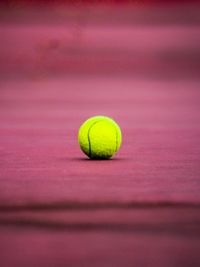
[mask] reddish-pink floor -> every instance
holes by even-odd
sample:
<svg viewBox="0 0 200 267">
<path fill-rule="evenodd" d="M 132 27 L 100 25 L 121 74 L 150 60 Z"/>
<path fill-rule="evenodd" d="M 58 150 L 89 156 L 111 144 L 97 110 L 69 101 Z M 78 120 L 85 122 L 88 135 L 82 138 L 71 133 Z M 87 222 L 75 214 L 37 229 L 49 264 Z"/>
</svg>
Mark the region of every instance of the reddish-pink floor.
<svg viewBox="0 0 200 267">
<path fill-rule="evenodd" d="M 1 105 L 0 109 L 1 131 L 0 155 L 1 159 L 0 204 L 0 246 L 2 266 L 77 266 L 107 266 L 147 266 L 187 266 L 191 264 L 197 267 L 199 263 L 200 231 L 200 180 L 200 167 L 199 163 L 200 153 L 199 128 L 200 114 L 199 105 L 200 93 L 197 82 L 163 81 L 137 81 L 129 79 L 87 78 L 76 77 L 72 79 L 32 81 L 1 81 Z M 121 150 L 113 160 L 105 161 L 95 161 L 87 160 L 78 147 L 77 138 L 78 128 L 83 120 L 94 114 L 105 114 L 114 117 L 122 127 L 123 135 L 123 144 Z"/>
<path fill-rule="evenodd" d="M 71 34 L 69 24 L 47 25 L 42 22 L 25 24 L 20 21 L 9 21 L 6 14 L 0 25 L 0 36 L 4 37 L 0 45 L 1 70 L 0 89 L 0 267 L 73 267 L 78 266 L 109 267 L 134 266 L 177 267 L 200 266 L 200 117 L 200 84 L 198 70 L 200 53 L 198 46 L 200 27 L 196 24 L 185 25 L 180 23 L 175 26 L 165 21 L 165 25 L 143 25 L 139 22 L 134 26 L 104 25 L 93 22 L 83 30 L 74 26 Z M 122 147 L 114 159 L 105 161 L 88 160 L 79 149 L 77 134 L 80 124 L 90 116 L 102 114 L 113 117 L 122 128 L 123 138 Z M 73 42 L 79 45 L 73 50 Z M 71 41 L 66 43 L 68 37 Z"/>
</svg>

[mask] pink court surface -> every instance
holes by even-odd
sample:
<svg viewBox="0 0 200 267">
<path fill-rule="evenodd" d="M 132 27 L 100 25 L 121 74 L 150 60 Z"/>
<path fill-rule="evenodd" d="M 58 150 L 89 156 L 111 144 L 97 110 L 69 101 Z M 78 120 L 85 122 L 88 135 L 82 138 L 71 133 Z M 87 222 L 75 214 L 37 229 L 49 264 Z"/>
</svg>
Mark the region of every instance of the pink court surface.
<svg viewBox="0 0 200 267">
<path fill-rule="evenodd" d="M 199 5 L 150 6 L 90 6 L 51 6 L 47 8 L 35 6 L 4 5 L 1 10 L 0 29 L 0 191 L 0 267 L 111 267 L 132 266 L 177 267 L 200 266 L 200 79 L 199 75 L 200 63 L 200 34 Z M 122 147 L 113 159 L 104 161 L 90 160 L 81 152 L 77 140 L 78 129 L 84 120 L 93 115 L 106 115 L 114 118 L 121 127 L 123 135 Z"/>
</svg>

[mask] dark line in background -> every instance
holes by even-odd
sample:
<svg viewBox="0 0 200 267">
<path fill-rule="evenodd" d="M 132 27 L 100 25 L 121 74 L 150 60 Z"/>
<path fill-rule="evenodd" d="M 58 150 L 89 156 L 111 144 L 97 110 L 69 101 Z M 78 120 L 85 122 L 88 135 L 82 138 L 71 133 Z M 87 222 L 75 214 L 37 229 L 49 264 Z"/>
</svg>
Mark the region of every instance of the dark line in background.
<svg viewBox="0 0 200 267">
<path fill-rule="evenodd" d="M 12 204 L 8 205 L 4 204 L 5 205 L 0 205 L 0 212 L 21 211 L 38 211 L 42 210 L 46 211 L 53 210 L 51 211 L 70 210 L 97 210 L 120 209 L 146 209 L 153 208 L 151 209 L 170 208 L 185 208 L 195 208 L 200 209 L 200 203 L 192 202 L 175 202 L 171 201 L 155 202 L 151 202 L 145 201 L 147 202 L 128 202 L 124 203 L 110 202 L 105 202 L 101 203 L 95 202 L 69 202 L 41 203 L 29 203 L 18 205 Z"/>
<path fill-rule="evenodd" d="M 0 221 L 0 226 L 11 226 L 23 228 L 23 229 L 28 228 L 50 230 L 63 231 L 63 230 L 67 231 L 84 232 L 113 232 L 134 233 L 165 234 L 182 235 L 192 237 L 199 238 L 200 232 L 199 222 L 193 222 L 192 225 L 186 223 L 180 224 L 180 222 L 176 223 L 161 224 L 159 223 L 136 223 L 128 224 L 106 223 L 102 223 L 82 222 L 84 223 L 76 222 L 67 223 L 63 222 L 53 222 L 37 220 L 19 219 L 5 219 Z"/>
</svg>

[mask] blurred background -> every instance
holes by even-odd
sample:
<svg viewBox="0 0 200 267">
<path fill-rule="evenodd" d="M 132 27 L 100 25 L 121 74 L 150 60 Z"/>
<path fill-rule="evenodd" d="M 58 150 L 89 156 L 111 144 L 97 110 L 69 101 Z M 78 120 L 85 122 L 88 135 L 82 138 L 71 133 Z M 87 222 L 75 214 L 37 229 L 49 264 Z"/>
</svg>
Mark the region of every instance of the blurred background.
<svg viewBox="0 0 200 267">
<path fill-rule="evenodd" d="M 40 79 L 58 76 L 81 75 L 123 75 L 141 79 L 199 79 L 200 59 L 200 8 L 199 1 L 192 0 L 184 1 L 141 0 L 133 1 L 106 0 L 92 1 L 71 1 L 67 0 L 51 1 L 38 1 L 12 0 L 0 2 L 0 34 L 1 38 L 0 47 L 0 79 L 16 78 L 31 79 Z"/>
</svg>

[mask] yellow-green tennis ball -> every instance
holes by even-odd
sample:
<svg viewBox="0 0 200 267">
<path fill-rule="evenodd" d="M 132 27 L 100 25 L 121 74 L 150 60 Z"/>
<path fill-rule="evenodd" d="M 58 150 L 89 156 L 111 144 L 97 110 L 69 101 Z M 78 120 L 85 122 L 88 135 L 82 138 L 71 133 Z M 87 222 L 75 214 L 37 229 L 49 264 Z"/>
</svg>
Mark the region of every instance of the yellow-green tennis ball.
<svg viewBox="0 0 200 267">
<path fill-rule="evenodd" d="M 79 129 L 78 138 L 81 150 L 91 159 L 108 159 L 112 157 L 119 149 L 122 141 L 122 136 L 120 128 L 116 122 L 112 119 L 108 117 L 104 116 L 96 116 L 90 118 L 83 123 Z"/>
</svg>

